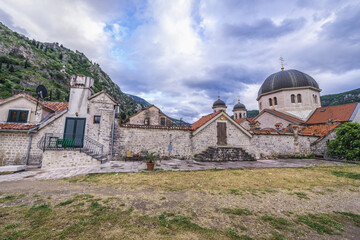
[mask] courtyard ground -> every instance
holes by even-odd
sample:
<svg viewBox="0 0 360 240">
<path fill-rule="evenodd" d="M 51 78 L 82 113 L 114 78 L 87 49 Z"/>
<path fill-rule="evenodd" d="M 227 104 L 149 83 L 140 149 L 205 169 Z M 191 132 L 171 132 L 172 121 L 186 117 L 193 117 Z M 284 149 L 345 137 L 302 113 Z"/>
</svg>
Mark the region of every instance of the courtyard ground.
<svg viewBox="0 0 360 240">
<path fill-rule="evenodd" d="M 298 168 L 234 169 L 220 170 L 216 168 L 202 171 L 164 171 L 129 173 L 118 172 L 80 176 L 68 178 L 48 180 L 37 180 L 32 176 L 15 181 L 3 181 L 0 185 L 0 239 L 358 239 L 360 232 L 360 166 L 309 166 Z"/>
</svg>

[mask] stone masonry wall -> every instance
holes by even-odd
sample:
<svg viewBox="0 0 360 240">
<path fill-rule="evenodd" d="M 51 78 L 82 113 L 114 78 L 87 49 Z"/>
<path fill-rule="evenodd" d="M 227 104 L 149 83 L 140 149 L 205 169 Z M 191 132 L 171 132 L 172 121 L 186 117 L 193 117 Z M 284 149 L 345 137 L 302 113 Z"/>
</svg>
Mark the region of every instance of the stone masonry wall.
<svg viewBox="0 0 360 240">
<path fill-rule="evenodd" d="M 311 147 L 312 152 L 317 156 L 321 156 L 325 157 L 327 156 L 326 151 L 328 147 L 328 141 L 334 138 L 337 132 L 333 131 L 332 132 L 322 139 L 317 142 L 313 143 Z"/>
<path fill-rule="evenodd" d="M 194 135 L 192 139 L 193 149 L 193 154 L 199 153 L 205 150 L 211 146 L 217 146 L 217 122 L 226 122 L 227 140 L 227 145 L 225 146 L 232 147 L 244 147 L 245 150 L 250 143 L 250 137 L 248 136 L 232 123 L 226 119 L 224 120 L 219 120 L 215 121 L 210 124 L 205 128 L 195 135 Z"/>
<path fill-rule="evenodd" d="M 192 155 L 190 137 L 191 132 L 187 130 L 181 130 L 162 128 L 148 128 L 120 127 L 119 128 L 117 124 L 115 133 L 114 160 L 120 160 L 126 155 L 126 151 L 130 151 L 134 153 L 139 153 L 143 150 L 146 150 L 150 152 L 155 152 L 162 157 L 168 156 L 175 157 L 188 157 Z M 168 148 L 171 139 L 172 151 L 170 154 Z"/>
<path fill-rule="evenodd" d="M 299 136 L 298 135 L 297 140 L 295 135 L 254 135 L 251 141 L 251 146 L 260 156 L 260 158 L 268 158 L 277 157 L 283 155 L 308 155 L 312 153 L 311 144 L 316 141 L 319 137 Z"/>
<path fill-rule="evenodd" d="M 74 151 L 45 151 L 43 154 L 42 168 L 44 169 L 55 168 L 60 168 L 71 167 L 82 166 L 97 165 L 101 162 L 97 160 L 88 155 L 77 150 L 72 150 Z"/>
<path fill-rule="evenodd" d="M 29 135 L 28 137 L 26 133 L 12 132 L 0 132 L 0 166 L 9 165 L 22 165 L 26 162 L 25 161 L 28 145 Z"/>
</svg>

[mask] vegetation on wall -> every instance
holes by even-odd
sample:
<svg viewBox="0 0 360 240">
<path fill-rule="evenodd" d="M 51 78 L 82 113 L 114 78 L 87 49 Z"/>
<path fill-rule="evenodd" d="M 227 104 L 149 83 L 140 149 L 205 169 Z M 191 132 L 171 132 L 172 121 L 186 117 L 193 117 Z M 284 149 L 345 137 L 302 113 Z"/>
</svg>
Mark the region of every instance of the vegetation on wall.
<svg viewBox="0 0 360 240">
<path fill-rule="evenodd" d="M 336 129 L 336 134 L 335 138 L 330 141 L 328 146 L 329 148 L 328 152 L 331 156 L 335 156 L 340 158 L 344 158 L 350 161 L 360 161 L 360 124 L 356 122 L 348 122 Z"/>
<path fill-rule="evenodd" d="M 24 90 L 35 96 L 35 89 L 40 84 L 45 85 L 49 92 L 49 98 L 51 95 L 51 101 L 68 101 L 69 95 L 69 81 L 71 76 L 77 74 L 82 74 L 94 78 L 94 91 L 97 92 L 104 90 L 115 98 L 120 104 L 120 111 L 125 116 L 131 115 L 144 106 L 122 92 L 121 90 L 101 68 L 98 64 L 91 61 L 82 53 L 78 51 L 73 51 L 64 47 L 63 45 L 56 43 L 45 43 L 30 39 L 24 36 L 12 31 L 0 22 L 0 97 L 4 98 L 11 97 L 13 89 L 19 89 Z M 66 72 L 60 72 L 64 67 Z"/>
</svg>

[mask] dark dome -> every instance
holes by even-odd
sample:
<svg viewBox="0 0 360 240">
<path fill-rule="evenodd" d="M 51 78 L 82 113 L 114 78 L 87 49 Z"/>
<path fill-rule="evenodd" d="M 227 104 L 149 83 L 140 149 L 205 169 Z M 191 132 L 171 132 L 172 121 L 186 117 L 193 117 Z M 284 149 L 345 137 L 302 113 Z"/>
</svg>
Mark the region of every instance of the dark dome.
<svg viewBox="0 0 360 240">
<path fill-rule="evenodd" d="M 242 109 L 246 109 L 245 105 L 241 103 L 237 103 L 234 107 L 233 110 Z"/>
<path fill-rule="evenodd" d="M 266 79 L 259 90 L 258 95 L 259 96 L 262 94 L 270 92 L 281 89 L 289 88 L 302 87 L 308 87 L 306 86 L 313 87 L 319 89 L 318 83 L 310 76 L 304 73 L 297 70 L 289 69 L 291 70 L 286 70 L 275 73 L 266 78 Z"/>
<path fill-rule="evenodd" d="M 220 99 L 219 99 L 215 101 L 213 105 L 213 107 L 220 106 L 226 106 L 225 102 Z"/>
</svg>

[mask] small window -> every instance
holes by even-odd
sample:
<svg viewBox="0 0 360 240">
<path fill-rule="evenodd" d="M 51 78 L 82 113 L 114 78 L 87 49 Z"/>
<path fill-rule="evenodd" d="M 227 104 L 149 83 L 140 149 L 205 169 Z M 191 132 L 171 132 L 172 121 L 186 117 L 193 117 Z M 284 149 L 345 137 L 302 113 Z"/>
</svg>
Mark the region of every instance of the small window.
<svg viewBox="0 0 360 240">
<path fill-rule="evenodd" d="M 99 115 L 95 115 L 94 118 L 94 124 L 99 124 L 100 122 L 101 116 Z"/>
<path fill-rule="evenodd" d="M 300 103 L 302 102 L 301 95 L 302 94 L 298 94 L 297 97 L 297 102 Z"/>
<path fill-rule="evenodd" d="M 241 119 L 242 118 L 242 114 L 240 112 L 239 114 L 239 118 Z"/>
<path fill-rule="evenodd" d="M 149 118 L 145 118 L 144 123 L 144 125 L 150 125 L 150 119 Z"/>
<path fill-rule="evenodd" d="M 259 106 L 260 112 L 262 109 L 262 101 L 261 103 L 260 101 Z"/>
<path fill-rule="evenodd" d="M 9 110 L 8 120 L 6 121 L 11 122 L 25 123 L 27 122 L 28 112 L 29 111 L 19 110 Z"/>
<path fill-rule="evenodd" d="M 234 115 L 235 120 L 236 119 L 238 119 L 237 116 L 236 112 Z"/>
<path fill-rule="evenodd" d="M 269 98 L 269 105 L 272 106 L 273 104 L 272 105 L 272 100 L 273 99 Z"/>
<path fill-rule="evenodd" d="M 314 99 L 315 104 L 319 103 L 318 102 L 317 96 L 315 94 Z"/>
<path fill-rule="evenodd" d="M 293 93 L 291 96 L 291 103 L 295 103 L 295 95 Z"/>
<path fill-rule="evenodd" d="M 277 105 L 277 97 L 274 97 L 274 105 Z"/>
<path fill-rule="evenodd" d="M 165 126 L 166 122 L 166 119 L 163 117 L 161 117 L 161 126 Z"/>
</svg>

